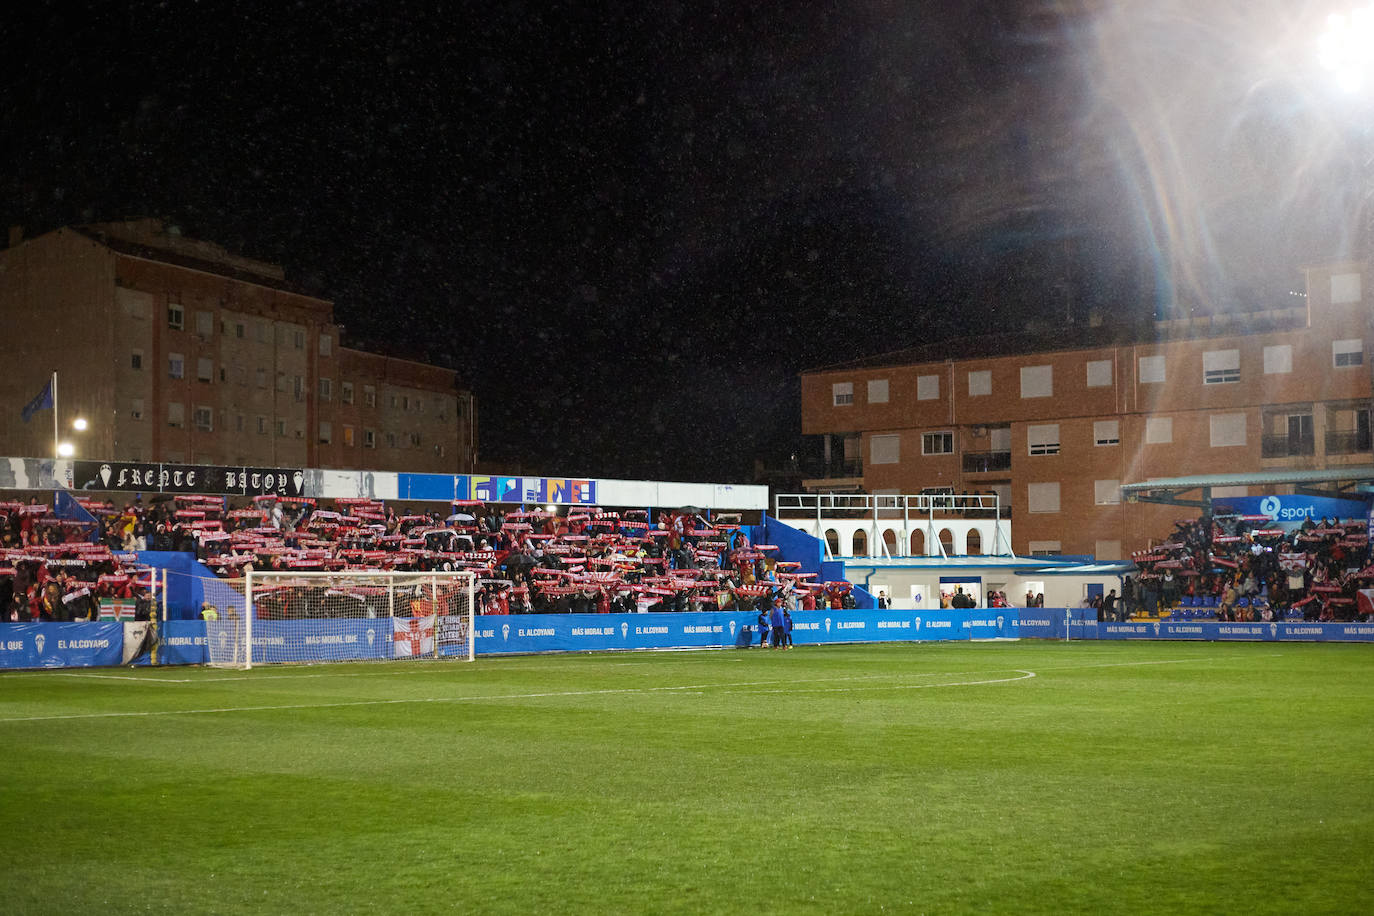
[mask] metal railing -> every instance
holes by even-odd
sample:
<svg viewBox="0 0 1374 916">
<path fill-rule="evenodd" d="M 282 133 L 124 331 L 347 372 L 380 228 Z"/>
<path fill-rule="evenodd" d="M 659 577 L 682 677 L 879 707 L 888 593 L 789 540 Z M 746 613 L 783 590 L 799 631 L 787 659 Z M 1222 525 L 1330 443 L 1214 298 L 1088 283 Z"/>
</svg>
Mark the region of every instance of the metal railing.
<svg viewBox="0 0 1374 916">
<path fill-rule="evenodd" d="M 1011 466 L 1011 451 L 990 451 L 988 452 L 964 452 L 962 458 L 963 473 L 982 473 L 1004 471 L 1009 470 Z"/>
<path fill-rule="evenodd" d="M 1328 431 L 1325 436 L 1326 454 L 1331 455 L 1345 455 L 1371 451 L 1370 438 L 1368 434 L 1357 431 Z"/>
<path fill-rule="evenodd" d="M 1315 438 L 1291 437 L 1285 434 L 1263 436 L 1261 445 L 1263 458 L 1284 458 L 1289 457 L 1312 456 L 1315 452 Z"/>
</svg>

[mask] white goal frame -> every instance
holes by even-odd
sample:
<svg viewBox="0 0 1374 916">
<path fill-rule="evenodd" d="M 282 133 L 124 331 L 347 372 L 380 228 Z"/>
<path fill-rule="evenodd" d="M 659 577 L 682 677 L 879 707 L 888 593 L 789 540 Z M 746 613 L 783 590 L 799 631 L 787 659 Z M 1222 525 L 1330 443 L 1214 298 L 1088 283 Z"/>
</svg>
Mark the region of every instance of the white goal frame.
<svg viewBox="0 0 1374 916">
<path fill-rule="evenodd" d="M 375 570 L 301 571 L 281 570 L 255 571 L 250 568 L 244 572 L 242 605 L 207 623 L 207 660 L 212 666 L 251 669 L 255 664 L 314 663 L 412 658 L 458 658 L 475 661 L 476 574 L 470 571 L 409 571 Z M 255 649 L 255 624 L 260 634 L 272 628 L 275 622 L 258 616 L 265 589 L 274 582 L 301 584 L 301 580 L 345 586 L 354 581 L 357 586 L 384 589 L 383 607 L 374 608 L 364 615 L 343 615 L 349 619 L 387 621 L 388 629 L 375 635 L 390 651 L 382 651 L 374 642 L 374 628 L 367 629 L 369 651 L 361 655 L 343 653 L 334 657 L 322 649 L 314 653 L 295 646 L 296 658 L 268 658 L 260 647 Z M 404 655 L 395 654 L 397 619 L 420 621 L 421 633 L 428 629 L 429 648 Z M 443 640 L 440 617 L 446 622 L 455 620 L 460 633 L 465 630 L 465 643 L 458 652 L 441 652 L 441 648 L 453 649 L 454 643 Z M 416 599 L 429 599 L 431 611 L 427 616 L 412 618 L 403 603 Z M 458 614 L 440 614 L 442 602 L 452 600 L 455 586 L 461 590 Z M 335 619 L 337 615 L 305 615 L 283 622 L 304 624 Z M 422 643 L 403 640 L 416 649 Z M 329 641 L 316 636 L 317 643 Z"/>
</svg>

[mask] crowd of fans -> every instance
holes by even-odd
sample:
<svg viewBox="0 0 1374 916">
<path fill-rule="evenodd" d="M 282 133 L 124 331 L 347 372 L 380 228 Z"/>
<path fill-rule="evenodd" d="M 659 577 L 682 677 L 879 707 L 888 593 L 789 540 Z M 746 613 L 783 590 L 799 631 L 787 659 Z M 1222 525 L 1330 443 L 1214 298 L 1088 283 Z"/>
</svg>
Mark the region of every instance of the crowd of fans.
<svg viewBox="0 0 1374 916">
<path fill-rule="evenodd" d="M 46 505 L 5 503 L 6 567 L 0 567 L 0 597 L 5 597 L 6 620 L 83 620 L 97 617 L 99 597 L 146 599 L 152 576 L 134 559 L 136 550 L 190 551 L 220 576 L 237 577 L 246 569 L 290 571 L 371 570 L 472 570 L 478 577 L 478 611 L 491 614 L 722 610 L 762 611 L 854 607 L 850 582 L 817 582 L 795 562 L 776 560 L 774 545 L 751 544 L 736 515 L 719 515 L 712 521 L 693 509 L 664 512 L 651 522 L 645 509 L 619 513 L 591 508 L 562 514 L 543 511 L 506 511 L 474 501 L 454 502 L 449 513 L 402 514 L 378 499 L 339 499 L 328 509 L 311 499 L 265 496 L 235 508 L 223 497 L 181 495 L 136 499 L 119 508 L 111 501 L 79 500 L 95 523 L 57 519 Z"/>
<path fill-rule="evenodd" d="M 27 502 L 0 502 L 0 622 L 63 621 L 99 619 L 101 598 L 119 598 L 132 603 L 134 619 L 148 619 L 152 608 L 153 572 L 130 554 L 117 553 L 100 538 L 99 523 L 58 518 L 50 507 L 31 500 Z"/>
<path fill-rule="evenodd" d="M 1305 620 L 1310 621 L 1348 621 L 1370 617 L 1370 606 L 1359 593 L 1374 581 L 1374 566 L 1366 566 L 1368 538 L 1366 521 L 1307 520 L 1291 532 L 1275 525 L 1269 517 L 1225 513 L 1177 523 L 1170 540 L 1133 556 L 1140 573 L 1124 582 L 1121 613 L 1154 615 L 1166 612 L 1231 621 Z"/>
</svg>

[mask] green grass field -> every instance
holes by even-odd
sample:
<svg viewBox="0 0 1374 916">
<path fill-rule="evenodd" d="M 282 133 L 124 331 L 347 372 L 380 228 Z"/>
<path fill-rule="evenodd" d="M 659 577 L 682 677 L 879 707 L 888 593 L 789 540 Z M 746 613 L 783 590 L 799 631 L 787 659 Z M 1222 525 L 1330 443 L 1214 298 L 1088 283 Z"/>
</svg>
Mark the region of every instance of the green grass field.
<svg viewBox="0 0 1374 916">
<path fill-rule="evenodd" d="M 221 671 L 188 669 L 27 672 L 0 675 L 0 910 L 7 913 L 708 912 L 1368 913 L 1374 910 L 1374 715 L 1374 645 L 1137 643 L 942 644 L 559 656 Z"/>
</svg>

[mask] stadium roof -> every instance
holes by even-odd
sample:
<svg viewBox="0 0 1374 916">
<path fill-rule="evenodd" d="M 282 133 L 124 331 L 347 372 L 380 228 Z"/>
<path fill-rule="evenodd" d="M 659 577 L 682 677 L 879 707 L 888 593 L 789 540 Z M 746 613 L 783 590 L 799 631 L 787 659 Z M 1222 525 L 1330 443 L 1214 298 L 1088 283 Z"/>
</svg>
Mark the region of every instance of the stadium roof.
<svg viewBox="0 0 1374 916">
<path fill-rule="evenodd" d="M 1016 571 L 1018 575 L 1025 575 L 1066 576 L 1071 575 L 1086 576 L 1119 575 L 1134 572 L 1136 567 L 1133 562 L 1111 562 L 1089 563 L 1022 569 Z"/>
<path fill-rule="evenodd" d="M 1374 482 L 1374 466 L 1349 466 L 1340 468 L 1313 470 L 1285 470 L 1279 469 L 1247 473 L 1223 474 L 1151 479 L 1144 482 L 1121 485 L 1121 491 L 1125 493 L 1166 490 L 1184 490 L 1236 486 L 1256 486 L 1276 484 L 1300 485 L 1310 483 L 1324 483 L 1344 481 L 1359 482 Z"/>
</svg>

